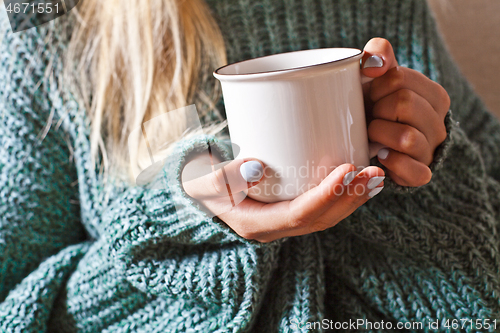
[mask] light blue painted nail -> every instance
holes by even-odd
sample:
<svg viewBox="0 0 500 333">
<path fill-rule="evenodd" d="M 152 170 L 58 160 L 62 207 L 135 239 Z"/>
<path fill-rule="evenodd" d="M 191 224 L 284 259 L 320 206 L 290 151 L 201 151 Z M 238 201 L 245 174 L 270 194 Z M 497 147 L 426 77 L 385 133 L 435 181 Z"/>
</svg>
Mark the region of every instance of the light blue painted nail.
<svg viewBox="0 0 500 333">
<path fill-rule="evenodd" d="M 377 154 L 378 157 L 383 160 L 386 159 L 389 153 L 389 150 L 385 148 L 382 149 L 381 148 Z"/>
<path fill-rule="evenodd" d="M 344 176 L 343 181 L 343 185 L 346 186 L 350 184 L 354 179 L 358 173 L 358 171 L 351 171 Z"/>
<path fill-rule="evenodd" d="M 385 178 L 384 176 L 376 176 L 378 177 L 373 177 L 369 180 L 367 184 L 367 188 L 371 190 L 377 187 Z"/>
<path fill-rule="evenodd" d="M 383 59 L 380 57 L 375 55 L 371 55 L 365 62 L 363 68 L 379 68 L 383 66 Z"/>
<path fill-rule="evenodd" d="M 368 196 L 371 198 L 372 198 L 381 192 L 384 187 L 378 187 L 369 192 Z"/>
<path fill-rule="evenodd" d="M 243 163 L 240 167 L 240 172 L 242 176 L 245 180 L 246 181 L 250 183 L 255 182 L 261 179 L 263 175 L 263 169 L 261 164 L 257 161 L 250 161 Z"/>
</svg>

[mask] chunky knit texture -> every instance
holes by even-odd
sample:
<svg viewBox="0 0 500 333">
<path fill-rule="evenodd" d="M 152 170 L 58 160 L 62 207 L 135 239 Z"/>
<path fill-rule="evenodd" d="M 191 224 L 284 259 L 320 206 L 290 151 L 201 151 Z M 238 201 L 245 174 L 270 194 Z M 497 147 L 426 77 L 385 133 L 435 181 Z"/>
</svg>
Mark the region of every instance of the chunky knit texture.
<svg viewBox="0 0 500 333">
<path fill-rule="evenodd" d="M 433 178 L 428 185 L 409 191 L 397 186 L 389 187 L 339 224 L 323 232 L 262 244 L 242 239 L 217 218 L 212 219 L 183 192 L 178 176 L 189 153 L 205 149 L 208 141 L 227 159 L 231 153 L 215 137 L 195 137 L 178 144 L 175 159 L 170 159 L 152 187 L 133 187 L 111 182 L 106 187 L 90 166 L 89 122 L 84 109 L 71 98 L 61 96 L 56 78 L 61 74 L 61 53 L 67 39 L 50 24 L 13 35 L 2 8 L 0 23 L 0 109 L 0 332 L 306 332 L 309 328 L 299 325 L 324 319 L 341 322 L 363 318 L 375 322 L 424 322 L 424 331 L 433 331 L 427 323 L 439 321 L 439 331 L 450 331 L 443 326 L 447 319 L 500 319 L 499 237 L 500 207 L 500 124 L 485 108 L 455 67 L 435 29 L 434 21 L 424 0 L 375 1 L 369 0 L 209 0 L 224 35 L 230 62 L 273 53 L 310 48 L 340 46 L 361 48 L 372 36 L 386 37 L 393 45 L 400 64 L 418 70 L 444 86 L 451 97 L 454 122 L 448 117 L 448 139 L 436 156 Z M 461 331 L 476 332 L 469 324 Z M 323 331 L 317 324 L 311 331 Z"/>
</svg>

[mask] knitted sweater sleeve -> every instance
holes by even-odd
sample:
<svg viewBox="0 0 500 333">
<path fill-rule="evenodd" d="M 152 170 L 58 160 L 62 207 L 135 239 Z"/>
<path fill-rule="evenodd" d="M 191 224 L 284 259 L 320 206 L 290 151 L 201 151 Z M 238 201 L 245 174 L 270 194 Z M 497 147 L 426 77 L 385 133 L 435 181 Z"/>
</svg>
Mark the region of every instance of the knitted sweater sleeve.
<svg viewBox="0 0 500 333">
<path fill-rule="evenodd" d="M 265 244 L 245 240 L 235 233 L 217 217 L 214 218 L 183 191 L 180 179 L 180 174 L 190 154 L 207 150 L 208 146 L 224 159 L 229 159 L 230 153 L 227 146 L 213 136 L 203 135 L 179 142 L 171 156 L 167 158 L 162 170 L 149 186 L 130 188 L 108 208 L 102 218 L 105 226 L 105 234 L 117 266 L 133 286 L 149 294 L 195 300 L 211 306 L 225 304 L 238 307 L 245 297 L 254 297 L 266 283 L 266 278 L 269 274 L 272 255 L 279 247 L 280 242 Z M 248 305 L 258 301 L 253 298 Z"/>
<path fill-rule="evenodd" d="M 449 156 L 449 151 L 452 144 L 452 136 L 450 132 L 454 125 L 458 125 L 468 138 L 476 147 L 482 157 L 487 175 L 500 182 L 500 122 L 487 108 L 456 65 L 439 31 L 431 10 L 425 1 L 421 1 L 419 5 L 419 13 L 413 16 L 420 32 L 411 37 L 403 34 L 388 37 L 395 48 L 397 58 L 401 65 L 409 67 L 421 72 L 443 86 L 449 94 L 451 101 L 450 110 L 445 119 L 447 138 L 435 151 L 434 160 L 430 166 L 434 179 L 445 161 Z M 404 193 L 414 192 L 416 188 L 411 188 L 398 185 L 389 178 L 386 179 L 386 188 L 390 191 Z M 371 163 L 382 167 L 375 157 Z M 417 15 L 421 18 L 416 20 Z M 412 29 L 408 29 L 410 34 Z"/>
<path fill-rule="evenodd" d="M 411 195 L 383 191 L 334 228 L 323 233 L 328 264 L 336 268 L 335 276 L 341 276 L 343 282 L 348 281 L 350 289 L 356 290 L 356 295 L 382 313 L 401 320 L 402 315 L 396 313 L 393 296 L 404 303 L 404 318 L 423 321 L 453 317 L 457 310 L 457 304 L 467 304 L 468 309 L 463 318 L 489 318 L 498 313 L 499 267 L 499 246 L 498 229 L 500 218 L 499 210 L 500 204 L 499 183 L 488 175 L 480 149 L 468 137 L 466 132 L 454 123 L 451 132 L 452 143 L 447 157 L 431 183 L 414 191 Z M 350 240 L 342 244 L 335 241 L 341 238 Z M 355 318 L 360 314 L 349 314 Z"/>
<path fill-rule="evenodd" d="M 394 191 L 383 191 L 334 228 L 323 233 L 328 261 L 337 282 L 348 284 L 351 297 L 358 297 L 378 311 L 392 318 L 423 321 L 455 317 L 459 310 L 462 318 L 490 318 L 498 314 L 499 264 L 500 186 L 499 182 L 500 148 L 500 126 L 498 121 L 484 106 L 456 67 L 436 29 L 435 24 L 426 10 L 420 17 L 424 18 L 422 48 L 398 48 L 403 63 L 411 64 L 442 85 L 450 95 L 452 114 L 447 117 L 448 135 L 445 155 L 429 184 L 413 190 L 411 194 Z M 359 313 L 348 313 L 353 318 L 361 317 Z M 418 52 L 423 50 L 425 57 L 418 57 Z M 335 241 L 340 238 L 349 240 L 344 243 Z"/>
<path fill-rule="evenodd" d="M 56 106 L 52 104 L 49 98 L 51 83 L 49 72 L 45 72 L 47 63 L 52 56 L 48 51 L 44 41 L 35 29 L 13 34 L 3 5 L 0 14 L 0 80 L 2 87 L 0 91 L 0 145 L 0 302 L 4 299 L 8 292 L 27 275 L 37 267 L 42 260 L 56 253 L 67 245 L 78 242 L 85 238 L 84 230 L 80 223 L 78 206 L 71 202 L 78 197 L 77 189 L 70 184 L 76 180 L 75 166 L 71 163 L 65 134 L 50 127 L 56 119 Z"/>
</svg>

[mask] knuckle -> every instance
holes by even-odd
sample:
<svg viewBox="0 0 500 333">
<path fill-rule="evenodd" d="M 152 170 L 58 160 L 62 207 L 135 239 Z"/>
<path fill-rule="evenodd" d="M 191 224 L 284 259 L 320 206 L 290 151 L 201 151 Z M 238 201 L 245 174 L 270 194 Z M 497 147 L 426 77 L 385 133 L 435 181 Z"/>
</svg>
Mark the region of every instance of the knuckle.
<svg viewBox="0 0 500 333">
<path fill-rule="evenodd" d="M 332 226 L 328 223 L 324 221 L 320 221 L 318 220 L 310 226 L 311 233 L 312 232 L 320 232 L 325 230 L 331 227 Z"/>
<path fill-rule="evenodd" d="M 444 87 L 440 86 L 439 85 L 441 93 L 441 98 L 444 102 L 444 105 L 443 110 L 445 114 L 450 108 L 451 104 L 451 99 L 448 93 Z"/>
<path fill-rule="evenodd" d="M 242 232 L 238 234 L 243 238 L 247 240 L 252 240 L 256 238 L 254 234 L 252 233 L 251 233 Z"/>
<path fill-rule="evenodd" d="M 446 127 L 444 123 L 444 122 L 440 124 L 437 135 L 438 145 L 442 143 L 446 140 L 448 134 L 447 133 Z"/>
<path fill-rule="evenodd" d="M 301 229 L 310 226 L 311 224 L 308 220 L 301 218 L 293 218 L 291 219 L 290 219 L 288 224 L 291 229 Z"/>
<path fill-rule="evenodd" d="M 427 184 L 431 181 L 432 175 L 430 168 L 426 166 L 426 167 L 414 172 L 410 175 L 406 175 L 405 180 L 408 186 L 415 187 L 419 187 Z"/>
<path fill-rule="evenodd" d="M 407 128 L 402 134 L 400 138 L 399 145 L 403 152 L 409 152 L 415 150 L 417 147 L 419 139 L 419 134 L 418 136 L 417 130 L 412 127 L 408 126 Z"/>
<path fill-rule="evenodd" d="M 398 100 L 405 105 L 409 105 L 413 102 L 415 98 L 415 94 L 412 90 L 404 88 L 399 90 L 398 90 L 396 94 L 397 94 Z"/>
<path fill-rule="evenodd" d="M 416 176 L 415 182 L 415 186 L 422 186 L 427 184 L 431 181 L 432 177 L 432 173 L 429 168 L 426 171 L 422 172 Z"/>
<path fill-rule="evenodd" d="M 402 89 L 404 86 L 405 78 L 405 74 L 403 68 L 399 66 L 393 68 L 390 73 L 388 83 L 392 90 L 394 91 Z"/>
<path fill-rule="evenodd" d="M 248 240 L 252 240 L 258 238 L 259 236 L 258 234 L 252 231 L 245 228 L 243 228 L 240 226 L 234 226 L 236 227 L 232 227 L 233 231 L 235 232 L 241 237 Z"/>
<path fill-rule="evenodd" d="M 437 103 L 439 104 L 434 105 L 435 110 L 436 112 L 444 117 L 450 108 L 451 104 L 451 99 L 447 91 L 443 86 L 438 83 L 434 81 L 432 81 L 436 87 L 434 90 L 434 92 L 438 102 Z"/>
<path fill-rule="evenodd" d="M 412 106 L 415 100 L 414 94 L 411 90 L 407 89 L 401 89 L 396 92 L 396 102 L 395 109 L 397 120 L 406 119 L 411 115 Z"/>
<path fill-rule="evenodd" d="M 241 232 L 237 232 L 238 235 L 243 238 L 247 240 L 251 240 L 255 239 L 255 237 L 253 233 Z"/>
</svg>

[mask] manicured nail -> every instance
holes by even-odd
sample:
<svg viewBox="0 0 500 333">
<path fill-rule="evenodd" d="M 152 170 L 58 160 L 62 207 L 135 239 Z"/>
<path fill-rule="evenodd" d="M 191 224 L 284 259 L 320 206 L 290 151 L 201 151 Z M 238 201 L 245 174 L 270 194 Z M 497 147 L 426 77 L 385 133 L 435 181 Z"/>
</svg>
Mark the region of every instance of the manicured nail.
<svg viewBox="0 0 500 333">
<path fill-rule="evenodd" d="M 365 62 L 363 68 L 379 68 L 383 66 L 383 60 L 381 57 L 374 55 L 372 56 L 370 56 Z"/>
<path fill-rule="evenodd" d="M 367 188 L 371 190 L 376 188 L 385 178 L 384 176 L 379 176 L 377 177 L 373 177 L 369 180 L 367 184 Z"/>
<path fill-rule="evenodd" d="M 381 192 L 384 187 L 378 187 L 369 192 L 368 196 L 371 198 L 372 198 Z"/>
<path fill-rule="evenodd" d="M 389 153 L 389 150 L 385 148 L 382 149 L 381 148 L 377 154 L 378 157 L 383 160 L 386 159 Z"/>
<path fill-rule="evenodd" d="M 358 173 L 358 171 L 351 171 L 344 176 L 343 181 L 343 185 L 346 186 L 350 184 L 354 179 Z"/>
<path fill-rule="evenodd" d="M 242 176 L 246 181 L 250 183 L 255 182 L 261 179 L 263 175 L 263 169 L 261 164 L 257 161 L 250 161 L 243 163 L 240 167 L 240 172 Z"/>
</svg>

